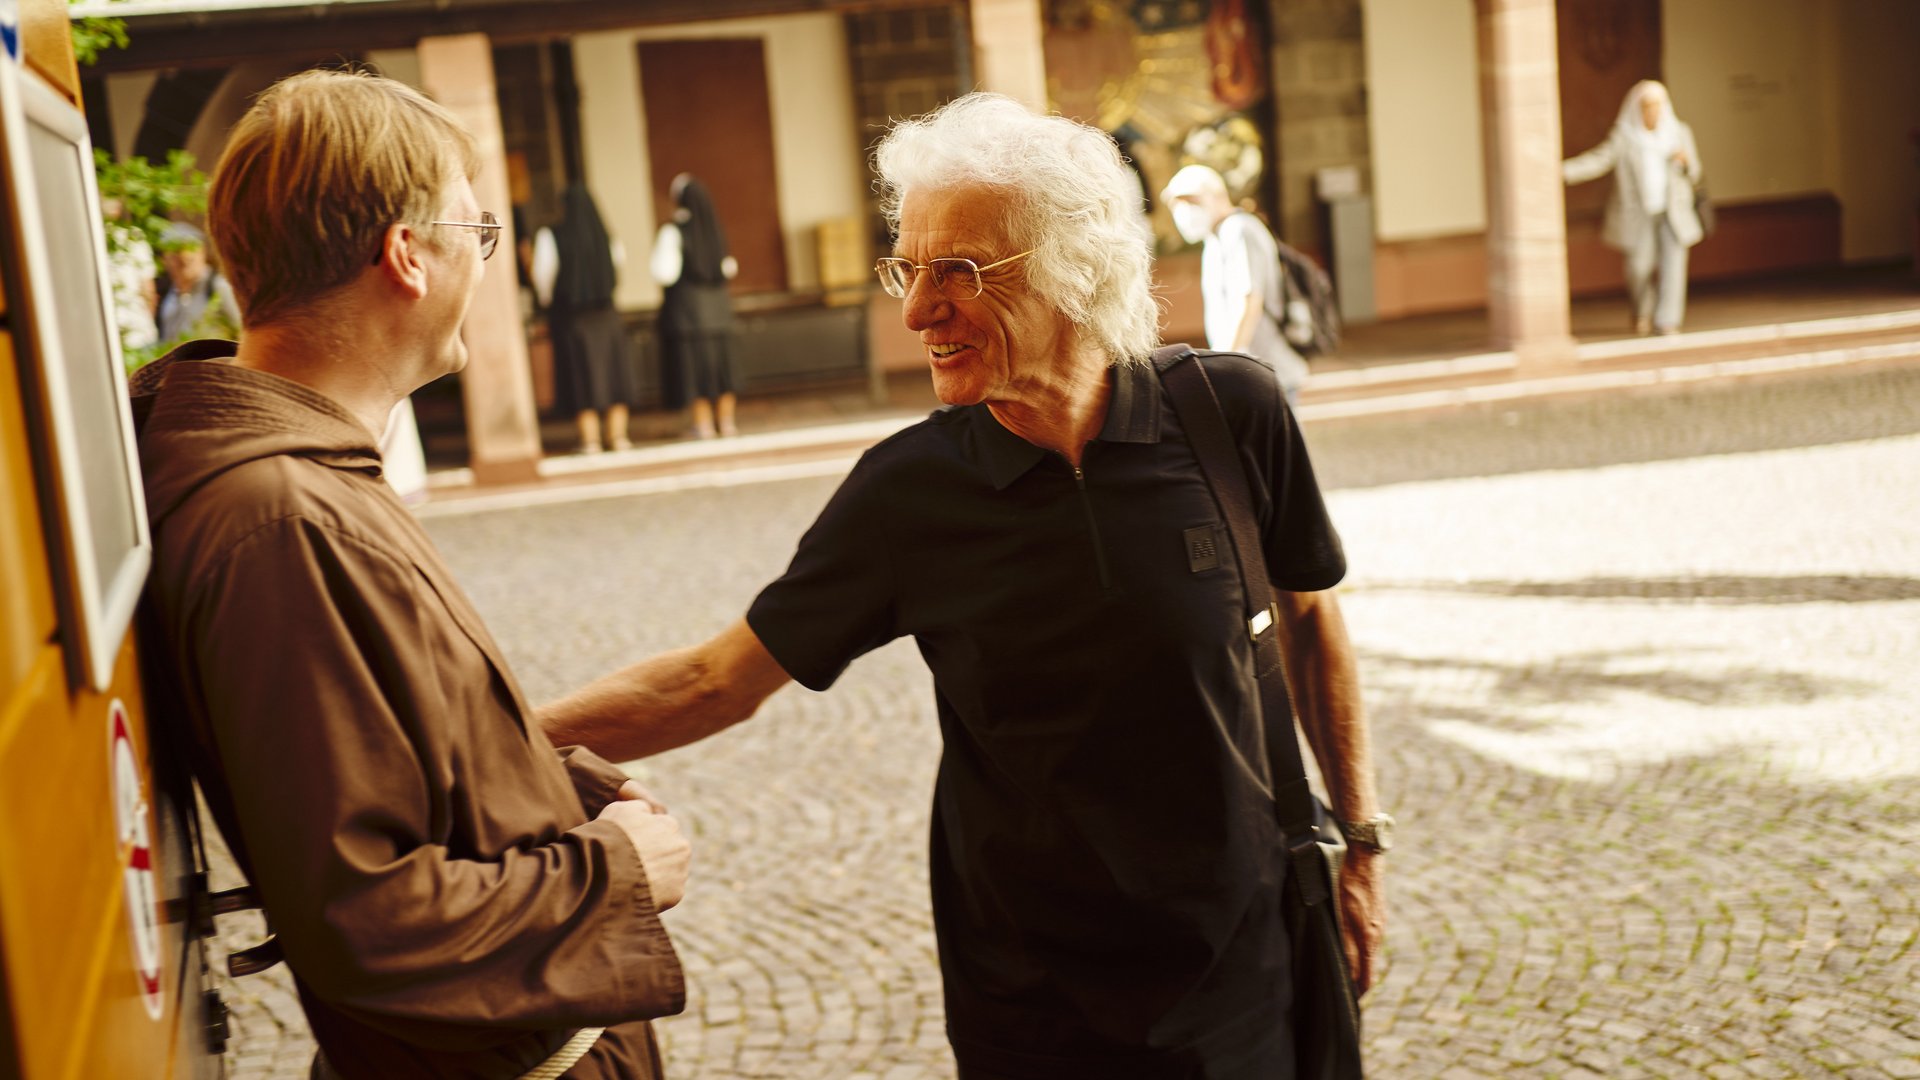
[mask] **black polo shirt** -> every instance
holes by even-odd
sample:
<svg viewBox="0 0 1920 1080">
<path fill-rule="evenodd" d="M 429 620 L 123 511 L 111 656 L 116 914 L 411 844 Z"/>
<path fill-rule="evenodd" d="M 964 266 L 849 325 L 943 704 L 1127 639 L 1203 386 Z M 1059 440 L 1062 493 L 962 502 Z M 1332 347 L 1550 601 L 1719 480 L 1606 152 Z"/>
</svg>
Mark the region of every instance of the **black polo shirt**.
<svg viewBox="0 0 1920 1080">
<path fill-rule="evenodd" d="M 1278 918 L 1279 861 L 1240 580 L 1224 523 L 1153 368 L 1113 367 L 1108 419 L 1078 469 L 1006 431 L 983 405 L 942 410 L 866 452 L 804 537 L 788 572 L 761 592 L 746 617 L 757 636 L 797 682 L 824 691 L 856 656 L 910 634 L 932 670 L 944 744 L 932 828 L 932 885 L 950 1034 L 962 1065 L 1010 1076 L 1183 1076 L 1198 1062 L 1247 1061 L 1226 1075 L 1283 1076 L 1257 1063 L 1288 1052 L 1274 1033 L 1289 998 L 1286 943 Z M 1201 353 L 1251 474 L 1273 583 L 1294 592 L 1327 589 L 1344 575 L 1344 556 L 1271 368 L 1241 355 Z"/>
</svg>

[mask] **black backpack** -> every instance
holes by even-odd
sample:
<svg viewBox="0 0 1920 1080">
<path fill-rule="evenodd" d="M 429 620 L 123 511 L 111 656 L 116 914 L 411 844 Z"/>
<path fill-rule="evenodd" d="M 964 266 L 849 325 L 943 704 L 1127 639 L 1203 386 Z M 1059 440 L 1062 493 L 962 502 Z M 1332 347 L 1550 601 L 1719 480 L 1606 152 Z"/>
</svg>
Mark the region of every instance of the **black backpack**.
<svg viewBox="0 0 1920 1080">
<path fill-rule="evenodd" d="M 1310 257 L 1282 241 L 1261 215 L 1253 214 L 1276 245 L 1284 286 L 1281 311 L 1268 313 L 1279 326 L 1285 339 L 1304 360 L 1338 351 L 1342 328 L 1334 287 L 1329 275 Z M 1310 310 L 1311 332 L 1304 342 L 1295 340 L 1296 334 L 1289 325 L 1286 305 L 1294 298 L 1303 299 Z"/>
<path fill-rule="evenodd" d="M 1312 328 L 1311 338 L 1303 343 L 1289 339 L 1303 359 L 1330 354 L 1338 350 L 1341 338 L 1342 324 L 1332 281 L 1324 269 L 1310 257 L 1275 237 L 1279 261 L 1285 273 L 1289 297 L 1297 297 L 1305 300 L 1311 312 Z M 1283 316 L 1278 319 L 1284 331 L 1287 323 Z"/>
</svg>

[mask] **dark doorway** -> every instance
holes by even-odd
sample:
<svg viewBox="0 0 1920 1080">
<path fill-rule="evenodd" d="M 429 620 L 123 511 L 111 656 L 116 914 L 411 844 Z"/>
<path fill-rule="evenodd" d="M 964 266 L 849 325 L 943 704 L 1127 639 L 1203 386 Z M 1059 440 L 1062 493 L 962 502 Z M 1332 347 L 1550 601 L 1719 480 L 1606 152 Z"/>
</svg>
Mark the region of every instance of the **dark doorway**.
<svg viewBox="0 0 1920 1080">
<path fill-rule="evenodd" d="M 1559 81 L 1564 157 L 1571 157 L 1591 148 L 1606 139 L 1628 90 L 1641 79 L 1662 79 L 1661 0 L 1557 0 Z M 1604 207 L 1610 187 L 1606 184 L 1583 184 L 1567 189 L 1568 217 L 1598 216 Z"/>
<path fill-rule="evenodd" d="M 638 45 L 657 220 L 668 221 L 672 208 L 668 193 L 672 179 L 683 171 L 695 175 L 708 187 L 740 270 L 732 288 L 736 294 L 787 290 L 784 244 L 779 217 L 770 110 L 763 45 L 758 38 L 648 42 Z"/>
</svg>

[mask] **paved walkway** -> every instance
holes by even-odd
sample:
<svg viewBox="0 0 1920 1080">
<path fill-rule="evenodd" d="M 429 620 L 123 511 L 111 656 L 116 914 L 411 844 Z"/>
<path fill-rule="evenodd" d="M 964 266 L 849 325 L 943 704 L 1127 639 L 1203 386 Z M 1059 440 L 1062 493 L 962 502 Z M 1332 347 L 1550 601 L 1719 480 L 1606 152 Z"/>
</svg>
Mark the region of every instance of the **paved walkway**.
<svg viewBox="0 0 1920 1080">
<path fill-rule="evenodd" d="M 1370 1060 L 1376 1077 L 1920 1077 L 1920 692 L 1911 670 L 1920 642 L 1920 367 L 1312 425 L 1307 432 L 1354 570 L 1341 594 L 1359 647 L 1385 795 L 1404 825 L 1391 868 L 1390 972 L 1366 1006 Z M 951 1076 L 926 899 L 925 837 L 937 743 L 928 679 L 910 643 L 897 643 L 857 663 L 831 693 L 783 690 L 752 723 L 636 767 L 688 823 L 697 843 L 694 886 L 669 922 L 692 976 L 688 1012 L 661 1024 L 674 1077 L 904 1080 Z M 622 663 L 717 631 L 779 570 L 835 480 L 819 478 L 431 518 L 429 526 L 538 700 Z M 299 1078 L 308 1050 L 280 968 L 236 988 L 236 1076 Z"/>
</svg>

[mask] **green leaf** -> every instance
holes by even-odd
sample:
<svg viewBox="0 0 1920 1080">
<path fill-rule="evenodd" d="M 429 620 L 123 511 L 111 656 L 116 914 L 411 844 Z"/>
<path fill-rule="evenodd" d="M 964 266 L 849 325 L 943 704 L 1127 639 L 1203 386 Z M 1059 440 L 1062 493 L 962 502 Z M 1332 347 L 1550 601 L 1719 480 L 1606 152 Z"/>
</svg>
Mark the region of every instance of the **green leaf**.
<svg viewBox="0 0 1920 1080">
<path fill-rule="evenodd" d="M 71 36 L 77 62 L 81 65 L 93 65 L 103 51 L 113 48 L 127 48 L 130 42 L 125 20 L 113 17 L 88 16 L 72 19 Z M 80 0 L 69 0 L 70 5 Z"/>
</svg>

